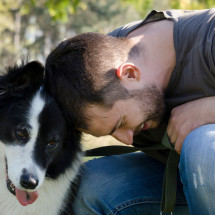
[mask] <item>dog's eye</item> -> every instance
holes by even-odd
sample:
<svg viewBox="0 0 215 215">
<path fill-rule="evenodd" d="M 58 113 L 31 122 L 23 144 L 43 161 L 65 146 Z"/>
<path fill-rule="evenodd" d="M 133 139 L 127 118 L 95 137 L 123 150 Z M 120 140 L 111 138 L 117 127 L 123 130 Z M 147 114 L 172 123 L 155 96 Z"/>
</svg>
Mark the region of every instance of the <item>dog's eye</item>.
<svg viewBox="0 0 215 215">
<path fill-rule="evenodd" d="M 22 141 L 27 141 L 29 138 L 28 130 L 25 128 L 21 128 L 23 129 L 17 129 L 15 132 L 15 134 L 17 138 L 18 139 Z"/>
<path fill-rule="evenodd" d="M 52 149 L 56 147 L 57 145 L 57 141 L 53 140 L 51 141 L 49 141 L 47 145 L 48 150 L 49 149 Z"/>
</svg>

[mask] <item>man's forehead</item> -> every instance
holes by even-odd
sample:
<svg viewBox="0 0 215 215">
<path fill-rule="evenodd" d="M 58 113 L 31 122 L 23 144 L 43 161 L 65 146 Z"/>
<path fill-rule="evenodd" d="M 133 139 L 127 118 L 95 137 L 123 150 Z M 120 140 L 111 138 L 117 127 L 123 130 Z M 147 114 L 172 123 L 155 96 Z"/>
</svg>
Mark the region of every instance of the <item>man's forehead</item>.
<svg viewBox="0 0 215 215">
<path fill-rule="evenodd" d="M 85 111 L 85 115 L 90 119 L 95 119 L 93 118 L 97 119 L 101 118 L 101 119 L 105 118 L 103 119 L 111 118 L 111 117 L 113 114 L 114 110 L 114 106 L 111 108 L 104 108 L 106 107 L 99 105 L 93 104 L 86 107 Z"/>
<path fill-rule="evenodd" d="M 80 131 L 91 134 L 95 136 L 101 136 L 108 135 L 111 131 L 115 125 L 119 118 L 119 117 L 115 111 L 113 110 L 115 109 L 108 109 L 104 108 L 95 105 L 88 108 L 86 113 L 87 119 L 87 129 L 79 129 Z"/>
</svg>

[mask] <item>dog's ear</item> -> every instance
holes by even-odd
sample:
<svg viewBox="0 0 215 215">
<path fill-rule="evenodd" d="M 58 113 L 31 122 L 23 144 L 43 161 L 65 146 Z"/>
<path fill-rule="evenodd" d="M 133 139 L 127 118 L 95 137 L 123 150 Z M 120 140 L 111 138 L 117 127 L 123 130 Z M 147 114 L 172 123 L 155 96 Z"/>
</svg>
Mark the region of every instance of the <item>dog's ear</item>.
<svg viewBox="0 0 215 215">
<path fill-rule="evenodd" d="M 16 92 L 28 89 L 30 91 L 35 90 L 42 84 L 44 75 L 44 67 L 40 62 L 36 61 L 31 61 L 33 62 L 30 62 L 25 65 L 19 66 L 14 66 L 12 69 L 11 67 L 7 69 L 8 73 L 0 77 L 0 95 L 1 95 L 8 92 Z"/>
</svg>

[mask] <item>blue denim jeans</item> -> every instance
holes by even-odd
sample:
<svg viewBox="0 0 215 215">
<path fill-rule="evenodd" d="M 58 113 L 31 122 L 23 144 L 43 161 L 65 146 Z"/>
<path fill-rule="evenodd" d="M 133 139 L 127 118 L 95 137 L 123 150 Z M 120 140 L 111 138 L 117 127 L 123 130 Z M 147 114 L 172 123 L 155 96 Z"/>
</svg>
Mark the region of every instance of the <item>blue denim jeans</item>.
<svg viewBox="0 0 215 215">
<path fill-rule="evenodd" d="M 183 146 L 179 165 L 180 177 L 183 184 L 184 190 L 185 195 L 190 209 L 190 214 L 195 215 L 215 215 L 215 203 L 214 205 L 215 197 L 215 124 L 211 124 L 209 125 L 201 126 L 190 133 L 185 140 Z"/>
<path fill-rule="evenodd" d="M 92 160 L 84 164 L 82 174 L 82 178 L 81 182 L 74 205 L 75 215 L 160 215 L 160 206 L 165 165 L 141 152 L 127 154 L 114 156 L 110 156 Z M 214 184 L 215 180 L 215 125 L 207 125 L 196 129 L 188 135 L 184 142 L 181 154 L 179 169 L 176 205 L 172 215 L 211 215 L 215 214 L 215 208 L 214 204 L 215 196 L 215 188 Z M 163 213 L 163 215 L 167 215 L 169 213 Z"/>
</svg>

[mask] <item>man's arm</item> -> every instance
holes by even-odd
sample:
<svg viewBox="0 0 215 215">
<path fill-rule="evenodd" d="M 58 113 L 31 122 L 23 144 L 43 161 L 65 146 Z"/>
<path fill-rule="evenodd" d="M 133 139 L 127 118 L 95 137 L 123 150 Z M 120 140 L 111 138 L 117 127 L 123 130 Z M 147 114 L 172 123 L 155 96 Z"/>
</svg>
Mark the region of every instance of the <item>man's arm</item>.
<svg viewBox="0 0 215 215">
<path fill-rule="evenodd" d="M 172 110 L 167 129 L 167 133 L 171 142 L 175 145 L 175 150 L 180 154 L 184 140 L 189 133 L 196 128 L 206 124 L 210 124 L 215 123 L 215 96 L 211 97 L 207 97 L 189 102 L 182 105 L 178 106 L 173 109 Z"/>
</svg>

